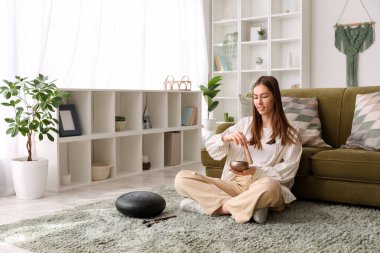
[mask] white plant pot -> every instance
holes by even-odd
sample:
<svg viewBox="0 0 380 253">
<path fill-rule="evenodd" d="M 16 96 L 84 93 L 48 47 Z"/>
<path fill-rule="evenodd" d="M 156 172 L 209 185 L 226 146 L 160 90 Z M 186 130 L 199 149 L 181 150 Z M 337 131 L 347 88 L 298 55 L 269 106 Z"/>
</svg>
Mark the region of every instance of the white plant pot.
<svg viewBox="0 0 380 253">
<path fill-rule="evenodd" d="M 214 131 L 216 128 L 216 119 L 212 118 L 210 119 L 205 119 L 204 118 L 203 123 L 205 130 L 210 131 Z"/>
<path fill-rule="evenodd" d="M 12 176 L 17 199 L 36 199 L 40 198 L 44 196 L 45 189 L 48 170 L 48 160 L 41 158 L 37 158 L 33 161 L 29 161 L 25 158 L 16 158 L 11 161 L 12 169 Z"/>
</svg>

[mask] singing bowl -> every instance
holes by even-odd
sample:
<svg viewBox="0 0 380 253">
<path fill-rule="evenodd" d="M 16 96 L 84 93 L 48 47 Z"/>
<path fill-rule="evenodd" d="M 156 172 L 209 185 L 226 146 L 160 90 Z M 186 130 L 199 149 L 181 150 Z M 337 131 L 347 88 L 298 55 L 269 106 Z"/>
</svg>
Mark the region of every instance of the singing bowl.
<svg viewBox="0 0 380 253">
<path fill-rule="evenodd" d="M 249 168 L 249 166 L 248 162 L 244 161 L 231 161 L 230 164 L 231 169 L 236 170 L 234 171 L 242 172 L 247 169 Z"/>
</svg>

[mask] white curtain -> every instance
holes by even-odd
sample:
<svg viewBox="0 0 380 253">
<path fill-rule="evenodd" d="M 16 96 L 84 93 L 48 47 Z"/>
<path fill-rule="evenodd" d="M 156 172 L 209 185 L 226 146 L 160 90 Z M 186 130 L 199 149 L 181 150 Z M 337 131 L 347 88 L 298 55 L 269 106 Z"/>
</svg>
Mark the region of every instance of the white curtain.
<svg viewBox="0 0 380 253">
<path fill-rule="evenodd" d="M 208 70 L 207 53 L 202 0 L 37 0 L 0 0 L 0 80 L 13 80 L 15 75 L 33 77 L 40 73 L 48 75 L 50 80 L 57 79 L 56 84 L 63 88 L 159 89 L 163 89 L 163 82 L 170 73 L 178 80 L 186 74 L 193 83 L 192 90 L 199 90 L 198 85 L 207 82 Z M 5 135 L 6 126 L 3 121 L 6 111 L 0 106 L 0 195 L 8 195 L 13 193 L 9 162 L 11 158 L 24 153 L 24 143 L 19 144 Z"/>
</svg>

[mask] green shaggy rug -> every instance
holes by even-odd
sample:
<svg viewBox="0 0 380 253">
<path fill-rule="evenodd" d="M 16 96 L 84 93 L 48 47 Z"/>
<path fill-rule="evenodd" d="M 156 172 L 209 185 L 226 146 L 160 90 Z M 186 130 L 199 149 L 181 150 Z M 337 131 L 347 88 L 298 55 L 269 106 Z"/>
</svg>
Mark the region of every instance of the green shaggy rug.
<svg viewBox="0 0 380 253">
<path fill-rule="evenodd" d="M 0 242 L 10 244 L 36 252 L 54 253 L 59 252 L 165 252 L 294 252 L 380 252 L 380 211 L 376 209 L 321 203 L 300 201 L 293 202 L 285 211 L 278 213 L 270 213 L 266 225 L 259 225 L 255 223 L 239 224 L 229 217 L 211 217 L 204 215 L 182 212 L 177 208 L 181 199 L 170 185 L 153 190 L 166 198 L 167 206 L 161 216 L 177 215 L 177 217 L 160 222 L 148 227 L 141 220 L 124 216 L 117 211 L 114 205 L 115 200 L 108 200 L 64 210 L 52 215 L 0 226 Z"/>
</svg>

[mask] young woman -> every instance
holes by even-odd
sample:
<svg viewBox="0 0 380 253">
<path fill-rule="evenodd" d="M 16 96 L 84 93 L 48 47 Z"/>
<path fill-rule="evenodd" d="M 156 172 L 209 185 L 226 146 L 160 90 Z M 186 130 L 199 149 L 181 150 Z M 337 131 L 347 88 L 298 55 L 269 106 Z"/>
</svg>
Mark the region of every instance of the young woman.
<svg viewBox="0 0 380 253">
<path fill-rule="evenodd" d="M 221 179 L 204 176 L 191 171 L 183 170 L 178 173 L 175 179 L 175 188 L 180 195 L 187 198 L 182 201 L 180 207 L 185 211 L 205 213 L 212 216 L 225 215 L 231 215 L 238 223 L 246 223 L 252 219 L 258 223 L 265 223 L 269 208 L 274 211 L 280 211 L 284 209 L 285 205 L 296 199 L 290 190 L 293 184 L 300 160 L 302 151 L 301 138 L 295 126 L 288 122 L 282 107 L 280 90 L 277 80 L 271 76 L 261 76 L 253 86 L 253 116 L 245 117 L 222 133 L 212 136 L 205 144 L 206 149 L 215 160 L 220 160 L 227 156 Z M 247 145 L 254 161 L 245 172 L 234 171 L 230 167 L 230 162 L 234 160 L 245 160 L 244 149 Z"/>
</svg>

